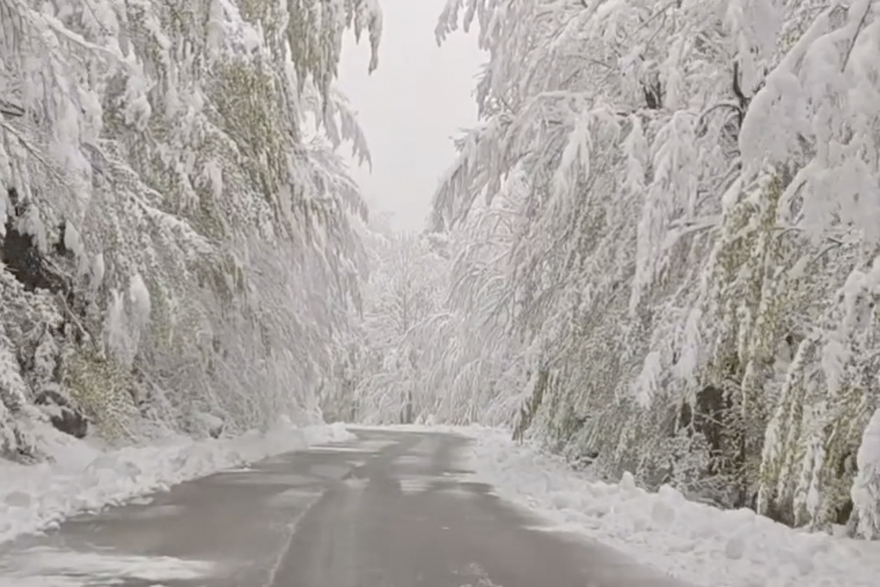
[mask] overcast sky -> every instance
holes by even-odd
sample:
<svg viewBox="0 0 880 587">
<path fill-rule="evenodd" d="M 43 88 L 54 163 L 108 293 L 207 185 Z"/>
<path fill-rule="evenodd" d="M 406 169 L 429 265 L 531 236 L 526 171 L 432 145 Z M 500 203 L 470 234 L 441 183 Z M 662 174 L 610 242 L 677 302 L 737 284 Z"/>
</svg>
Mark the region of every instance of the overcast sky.
<svg viewBox="0 0 880 587">
<path fill-rule="evenodd" d="M 368 76 L 369 51 L 367 35 L 355 46 L 353 34 L 347 34 L 339 71 L 339 87 L 349 98 L 367 137 L 373 161 L 372 175 L 366 166 L 352 171 L 368 199 L 394 214 L 393 225 L 396 230 L 422 230 L 430 207 L 430 201 L 438 179 L 453 161 L 455 152 L 451 139 L 462 128 L 473 126 L 476 121 L 476 107 L 473 96 L 476 74 L 485 57 L 477 48 L 475 31 L 466 34 L 458 30 L 438 48 L 434 36 L 434 27 L 446 0 L 382 0 L 384 25 L 377 70 Z"/>
</svg>

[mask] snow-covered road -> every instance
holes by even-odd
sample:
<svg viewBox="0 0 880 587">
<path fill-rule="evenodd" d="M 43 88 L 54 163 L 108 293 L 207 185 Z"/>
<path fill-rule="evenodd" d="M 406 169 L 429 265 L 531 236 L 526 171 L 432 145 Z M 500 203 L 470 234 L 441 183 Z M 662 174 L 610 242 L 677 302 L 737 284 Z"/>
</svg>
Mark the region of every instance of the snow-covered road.
<svg viewBox="0 0 880 587">
<path fill-rule="evenodd" d="M 129 585 L 268 585 L 272 569 L 307 587 L 318 580 L 344 586 L 350 575 L 331 574 L 313 561 L 342 556 L 328 570 L 359 569 L 395 586 L 413 573 L 447 586 L 447 567 L 456 569 L 464 584 L 534 587 L 526 580 L 530 573 L 557 573 L 554 585 L 576 584 L 586 572 L 591 586 L 657 585 L 665 576 L 675 585 L 721 587 L 876 587 L 880 570 L 880 545 L 793 530 L 744 510 L 727 512 L 687 501 L 670 487 L 654 494 L 640 490 L 628 476 L 619 484 L 603 483 L 528 444 L 515 444 L 504 431 L 476 428 L 412 427 L 371 428 L 334 426 L 302 430 L 279 430 L 267 435 L 99 453 L 72 446 L 59 448 L 60 465 L 0 468 L 0 537 L 6 541 L 0 561 L 0 587 L 95 585 L 94 578 L 128 578 Z M 48 534 L 28 537 L 21 534 L 43 528 Z M 88 514 L 106 504 L 129 504 Z M 579 545 L 560 539 L 577 535 Z"/>
<path fill-rule="evenodd" d="M 479 585 L 485 587 L 585 587 L 680 587 L 683 583 L 670 580 L 639 566 L 608 547 L 542 529 L 540 520 L 503 502 L 461 466 L 468 438 L 444 433 L 357 430 L 357 439 L 340 445 L 317 446 L 265 460 L 255 466 L 222 472 L 99 514 L 73 517 L 45 535 L 19 538 L 0 549 L 0 574 L 10 587 L 104 585 L 190 587 L 296 586 L 301 587 L 442 587 Z"/>
</svg>

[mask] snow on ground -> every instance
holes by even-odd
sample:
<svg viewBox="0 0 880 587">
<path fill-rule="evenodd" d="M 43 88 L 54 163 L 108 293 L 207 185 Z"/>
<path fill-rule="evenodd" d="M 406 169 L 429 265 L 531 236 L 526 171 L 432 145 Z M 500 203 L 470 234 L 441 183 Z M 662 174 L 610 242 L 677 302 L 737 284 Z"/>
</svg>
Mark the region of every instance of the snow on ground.
<svg viewBox="0 0 880 587">
<path fill-rule="evenodd" d="M 274 455 L 307 448 L 312 444 L 347 440 L 353 436 L 342 423 L 299 428 L 284 422 L 265 433 L 252 432 L 239 437 L 196 441 L 184 438 L 171 439 L 163 444 L 104 451 L 46 428 L 42 433 L 54 462 L 27 466 L 0 461 L 0 544 L 19 535 L 47 529 L 74 514 L 114 505 L 148 493 L 165 490 L 175 484 L 212 474 L 220 470 L 242 466 Z"/>
<path fill-rule="evenodd" d="M 28 565 L 40 569 L 40 574 L 35 576 L 14 575 L 10 577 L 0 577 L 0 587 L 84 587 L 96 585 L 121 585 L 127 580 L 136 585 L 148 584 L 152 587 L 163 587 L 170 581 L 195 582 L 215 571 L 216 563 L 212 562 L 164 556 L 142 556 L 122 555 L 111 551 L 89 552 L 63 551 L 37 548 L 30 550 L 25 558 Z"/>
<path fill-rule="evenodd" d="M 562 459 L 548 454 L 529 444 L 520 445 L 510 440 L 509 433 L 493 429 L 408 426 L 394 429 L 420 431 L 454 431 L 474 437 L 468 456 L 470 469 L 478 480 L 493 485 L 499 496 L 536 512 L 562 530 L 576 532 L 618 549 L 638 561 L 670 575 L 704 587 L 877 587 L 880 583 L 880 544 L 794 530 L 748 510 L 725 511 L 706 505 L 688 501 L 676 490 L 665 486 L 657 493 L 650 493 L 636 487 L 631 476 L 627 476 L 618 484 L 603 483 L 586 473 L 573 471 Z"/>
</svg>

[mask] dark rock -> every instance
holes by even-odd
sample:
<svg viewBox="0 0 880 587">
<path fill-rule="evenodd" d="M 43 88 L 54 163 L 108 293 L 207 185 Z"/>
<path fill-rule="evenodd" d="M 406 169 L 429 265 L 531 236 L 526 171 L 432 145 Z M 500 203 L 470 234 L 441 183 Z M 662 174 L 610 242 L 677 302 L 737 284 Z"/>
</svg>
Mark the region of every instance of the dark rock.
<svg viewBox="0 0 880 587">
<path fill-rule="evenodd" d="M 88 419 L 83 412 L 72 405 L 70 401 L 57 391 L 49 389 L 42 392 L 35 398 L 35 404 L 41 407 L 41 410 L 49 416 L 51 424 L 59 431 L 81 439 L 85 437 L 88 431 Z"/>
</svg>

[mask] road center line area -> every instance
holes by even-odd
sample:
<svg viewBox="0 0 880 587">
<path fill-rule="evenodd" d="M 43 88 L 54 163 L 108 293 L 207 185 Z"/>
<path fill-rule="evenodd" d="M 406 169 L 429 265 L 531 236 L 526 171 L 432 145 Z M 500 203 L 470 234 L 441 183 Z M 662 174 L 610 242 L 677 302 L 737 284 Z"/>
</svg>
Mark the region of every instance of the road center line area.
<svg viewBox="0 0 880 587">
<path fill-rule="evenodd" d="M 682 587 L 639 566 L 612 549 L 545 528 L 543 522 L 500 500 L 487 485 L 476 483 L 460 462 L 469 439 L 452 434 L 353 429 L 356 439 L 268 459 L 245 469 L 230 470 L 180 485 L 129 504 L 69 519 L 46 534 L 22 537 L 0 548 L 0 584 L 4 587 L 157 587 Z"/>
</svg>

